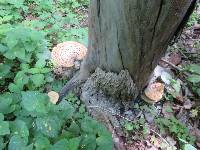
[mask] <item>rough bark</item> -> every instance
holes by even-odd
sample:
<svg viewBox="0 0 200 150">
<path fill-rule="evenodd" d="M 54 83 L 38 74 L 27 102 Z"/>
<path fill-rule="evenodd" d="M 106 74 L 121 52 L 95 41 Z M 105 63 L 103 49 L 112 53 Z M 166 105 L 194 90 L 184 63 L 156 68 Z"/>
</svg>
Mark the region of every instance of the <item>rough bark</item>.
<svg viewBox="0 0 200 150">
<path fill-rule="evenodd" d="M 166 50 L 170 41 L 173 37 L 191 5 L 197 1 L 195 0 L 91 0 L 90 7 L 89 30 L 89 40 L 88 53 L 81 67 L 80 73 L 69 82 L 60 92 L 62 98 L 69 89 L 85 81 L 94 70 L 98 67 L 106 71 L 118 73 L 122 70 L 128 70 L 133 80 L 140 91 L 145 85 L 151 72 L 159 60 Z"/>
</svg>

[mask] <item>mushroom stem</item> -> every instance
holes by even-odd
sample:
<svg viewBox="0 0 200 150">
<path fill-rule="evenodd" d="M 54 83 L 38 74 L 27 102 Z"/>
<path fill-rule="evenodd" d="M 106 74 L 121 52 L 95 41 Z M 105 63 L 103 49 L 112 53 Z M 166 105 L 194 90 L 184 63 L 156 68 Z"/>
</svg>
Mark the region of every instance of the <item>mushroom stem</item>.
<svg viewBox="0 0 200 150">
<path fill-rule="evenodd" d="M 59 93 L 59 99 L 57 103 L 58 105 L 61 101 L 64 97 L 65 97 L 68 92 L 76 87 L 77 87 L 86 81 L 90 75 L 90 71 L 87 69 L 81 69 L 80 71 L 75 74 L 72 78 L 72 79 L 69 80 L 61 90 Z"/>
</svg>

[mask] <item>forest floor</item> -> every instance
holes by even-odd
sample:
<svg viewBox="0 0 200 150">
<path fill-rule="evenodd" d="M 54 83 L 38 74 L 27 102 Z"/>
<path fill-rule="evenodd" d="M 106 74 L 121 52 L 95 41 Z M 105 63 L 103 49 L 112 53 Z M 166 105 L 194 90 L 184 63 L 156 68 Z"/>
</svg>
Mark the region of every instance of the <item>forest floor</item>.
<svg viewBox="0 0 200 150">
<path fill-rule="evenodd" d="M 133 102 L 129 109 L 120 114 L 113 113 L 108 111 L 111 115 L 118 119 L 122 132 L 120 132 L 114 127 L 108 128 L 112 135 L 100 124 L 90 117 L 84 105 L 77 96 L 71 93 L 58 105 L 50 104 L 47 94 L 50 90 L 58 92 L 66 82 L 66 77 L 63 75 L 65 70 L 58 70 L 53 67 L 49 57 L 50 52 L 55 45 L 64 41 L 77 41 L 86 45 L 88 42 L 88 0 L 70 0 L 66 2 L 65 0 L 29 0 L 9 1 L 5 0 L 0 2 L 0 91 L 0 149 L 34 149 L 38 150 L 43 149 L 74 149 L 93 150 L 97 149 L 108 150 L 112 149 L 112 137 L 116 145 L 121 146 L 129 150 L 171 150 L 175 149 L 190 150 L 200 149 L 200 16 L 200 7 L 198 6 L 195 10 L 179 38 L 169 47 L 167 52 L 154 71 L 154 75 L 151 82 L 156 83 L 162 83 L 165 87 L 163 98 L 158 102 L 153 104 L 149 104 L 139 97 Z"/>
</svg>

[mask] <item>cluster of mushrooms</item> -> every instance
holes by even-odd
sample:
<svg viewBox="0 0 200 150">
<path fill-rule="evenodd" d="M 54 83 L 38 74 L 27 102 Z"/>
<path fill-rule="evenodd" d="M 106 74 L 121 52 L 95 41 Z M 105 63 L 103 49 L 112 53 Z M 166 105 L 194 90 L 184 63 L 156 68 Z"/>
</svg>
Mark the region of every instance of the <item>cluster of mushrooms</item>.
<svg viewBox="0 0 200 150">
<path fill-rule="evenodd" d="M 83 44 L 73 41 L 68 41 L 66 42 L 60 43 L 56 46 L 53 49 L 51 53 L 51 59 L 55 66 L 60 67 L 70 68 L 74 66 L 76 61 L 78 60 L 79 61 L 83 59 L 86 55 L 87 51 L 87 49 Z M 145 101 L 149 103 L 153 103 L 157 102 L 161 100 L 164 92 L 164 85 L 161 83 L 155 83 L 151 84 L 146 88 L 142 97 Z M 51 102 L 54 104 L 58 103 L 59 95 L 58 93 L 54 91 L 50 91 L 48 94 L 49 97 Z"/>
<path fill-rule="evenodd" d="M 74 66 L 76 61 L 78 61 L 82 60 L 85 56 L 87 52 L 87 48 L 82 44 L 74 41 L 68 41 L 66 42 L 60 43 L 54 47 L 51 53 L 51 59 L 55 66 L 60 67 L 70 68 Z M 59 95 L 58 93 L 54 91 L 50 91 L 48 94 L 49 97 L 51 102 L 54 104 L 58 103 Z"/>
</svg>

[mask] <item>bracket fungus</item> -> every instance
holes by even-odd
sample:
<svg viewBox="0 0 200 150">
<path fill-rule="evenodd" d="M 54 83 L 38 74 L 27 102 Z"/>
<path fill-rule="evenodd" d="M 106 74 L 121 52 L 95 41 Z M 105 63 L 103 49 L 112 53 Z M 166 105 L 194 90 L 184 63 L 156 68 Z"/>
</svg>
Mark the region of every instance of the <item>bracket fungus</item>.
<svg viewBox="0 0 200 150">
<path fill-rule="evenodd" d="M 87 48 L 84 45 L 74 41 L 69 41 L 61 43 L 60 43 L 52 49 L 51 56 L 52 60 L 57 66 L 69 68 L 67 67 L 73 67 L 75 63 L 76 60 L 82 60 L 85 56 L 87 52 Z"/>
<path fill-rule="evenodd" d="M 142 95 L 142 99 L 147 102 L 150 103 L 155 103 L 161 100 L 163 96 L 164 92 L 164 84 L 157 82 L 149 84 L 145 90 L 144 89 L 144 94 Z"/>
</svg>

